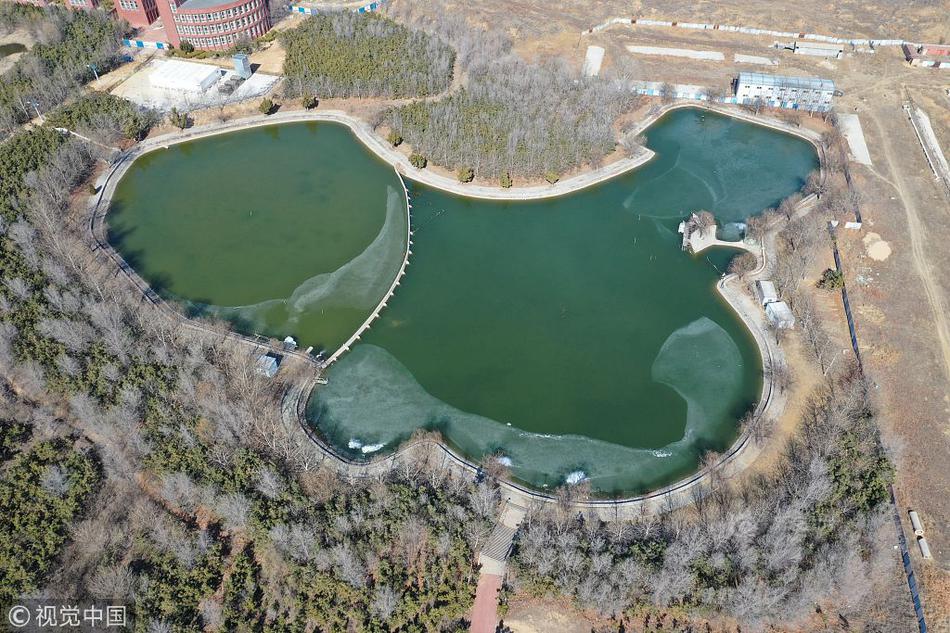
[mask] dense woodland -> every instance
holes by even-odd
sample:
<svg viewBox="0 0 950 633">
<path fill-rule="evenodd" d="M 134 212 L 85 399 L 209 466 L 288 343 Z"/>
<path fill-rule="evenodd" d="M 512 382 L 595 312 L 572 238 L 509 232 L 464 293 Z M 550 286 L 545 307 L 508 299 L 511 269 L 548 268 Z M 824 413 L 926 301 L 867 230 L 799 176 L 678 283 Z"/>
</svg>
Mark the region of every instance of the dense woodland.
<svg viewBox="0 0 950 633">
<path fill-rule="evenodd" d="M 473 30 L 463 19 L 445 16 L 433 21 L 414 20 L 416 25 L 437 35 L 458 49 L 460 66 L 465 75 L 464 86 L 437 100 L 417 101 L 389 110 L 383 120 L 419 153 L 435 163 L 453 169 L 471 168 L 476 175 L 496 180 L 505 176 L 546 177 L 552 181 L 570 170 L 589 164 L 597 164 L 617 146 L 617 135 L 614 125 L 621 114 L 635 106 L 638 98 L 627 90 L 625 71 L 621 64 L 608 78 L 581 78 L 560 59 L 554 58 L 538 63 L 529 63 L 512 53 L 510 41 L 503 34 Z"/>
<path fill-rule="evenodd" d="M 321 455 L 297 426 L 279 417 L 282 384 L 268 381 L 255 372 L 253 354 L 222 336 L 197 335 L 145 308 L 85 240 L 85 221 L 68 194 L 85 181 L 96 163 L 96 146 L 42 127 L 19 133 L 0 146 L 0 162 L 4 171 L 0 246 L 0 373 L 2 377 L 0 498 L 4 519 L 0 534 L 0 583 L 3 602 L 22 594 L 128 600 L 140 631 L 246 630 L 405 631 L 456 630 L 470 606 L 474 589 L 474 552 L 487 533 L 498 503 L 494 487 L 448 478 L 420 455 L 382 480 L 345 481 L 320 466 Z M 80 125 L 91 109 L 77 101 L 61 113 Z"/>
<path fill-rule="evenodd" d="M 417 30 L 413 30 L 374 13 L 339 12 L 315 15 L 298 27 L 282 33 L 280 39 L 286 51 L 284 70 L 288 92 L 295 96 L 312 94 L 322 98 L 347 97 L 419 97 L 440 93 L 448 87 L 452 79 L 454 54 L 451 48 L 436 38 Z"/>
<path fill-rule="evenodd" d="M 0 80 L 0 134 L 9 133 L 18 125 L 35 117 L 37 110 L 43 113 L 61 103 L 79 91 L 81 85 L 93 77 L 92 64 L 102 73 L 116 64 L 120 38 L 127 26 L 114 20 L 102 11 L 74 11 L 55 5 L 42 9 L 5 2 L 0 4 L 0 30 L 28 29 L 37 41 Z"/>
</svg>

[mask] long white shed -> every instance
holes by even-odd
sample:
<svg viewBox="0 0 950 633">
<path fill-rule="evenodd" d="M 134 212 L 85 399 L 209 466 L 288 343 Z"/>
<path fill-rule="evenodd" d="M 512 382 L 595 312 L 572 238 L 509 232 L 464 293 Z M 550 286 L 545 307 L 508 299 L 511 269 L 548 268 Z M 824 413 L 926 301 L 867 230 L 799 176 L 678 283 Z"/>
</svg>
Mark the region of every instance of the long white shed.
<svg viewBox="0 0 950 633">
<path fill-rule="evenodd" d="M 193 92 L 200 93 L 205 91 L 217 82 L 224 73 L 224 70 L 214 66 L 178 60 L 158 60 L 149 77 L 150 84 L 154 87 L 184 92 Z"/>
</svg>

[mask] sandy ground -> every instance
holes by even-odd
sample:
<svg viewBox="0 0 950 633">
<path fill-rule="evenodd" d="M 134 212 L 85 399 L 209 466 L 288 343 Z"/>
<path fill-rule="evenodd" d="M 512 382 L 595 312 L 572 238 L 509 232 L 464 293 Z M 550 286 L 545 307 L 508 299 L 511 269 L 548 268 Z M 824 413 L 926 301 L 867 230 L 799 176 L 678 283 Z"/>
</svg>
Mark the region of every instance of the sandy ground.
<svg viewBox="0 0 950 633">
<path fill-rule="evenodd" d="M 874 167 L 853 166 L 856 183 L 864 198 L 865 229 L 855 233 L 842 233 L 841 247 L 866 367 L 877 388 L 884 441 L 897 466 L 897 501 L 908 529 L 906 510 L 915 509 L 921 514 L 935 561 L 924 561 L 911 540 L 911 555 L 919 578 L 923 581 L 925 609 L 932 620 L 945 622 L 950 609 L 950 534 L 946 533 L 950 518 L 950 367 L 950 317 L 947 312 L 950 293 L 950 252 L 945 246 L 950 237 L 950 197 L 934 179 L 912 129 L 901 108 L 904 98 L 911 95 L 924 107 L 939 101 L 941 88 L 939 75 L 910 72 L 896 82 L 890 82 L 879 98 L 870 89 L 848 99 L 859 108 Z M 950 114 L 945 106 L 940 110 L 928 110 L 938 138 L 947 139 Z"/>
<path fill-rule="evenodd" d="M 804 0 L 794 3 L 777 3 L 759 0 L 569 0 L 558 4 L 555 11 L 550 4 L 528 0 L 456 0 L 438 2 L 445 12 L 462 12 L 473 17 L 481 24 L 491 24 L 505 28 L 515 36 L 536 38 L 566 31 L 574 34 L 614 17 L 631 16 L 691 22 L 732 24 L 786 31 L 804 31 L 832 35 L 870 37 L 892 37 L 913 40 L 938 41 L 941 36 L 950 38 L 950 26 L 944 18 L 945 4 L 938 2 L 918 2 L 901 4 L 899 11 L 894 4 L 885 0 L 842 0 L 832 3 L 815 0 Z M 424 0 L 412 0 L 414 5 L 428 5 Z"/>
</svg>

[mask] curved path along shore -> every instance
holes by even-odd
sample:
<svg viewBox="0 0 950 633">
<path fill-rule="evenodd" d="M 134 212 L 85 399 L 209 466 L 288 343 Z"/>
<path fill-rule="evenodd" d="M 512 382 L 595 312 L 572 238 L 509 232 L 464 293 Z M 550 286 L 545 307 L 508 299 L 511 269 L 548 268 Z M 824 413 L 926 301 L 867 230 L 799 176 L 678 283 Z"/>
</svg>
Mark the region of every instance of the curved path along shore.
<svg viewBox="0 0 950 633">
<path fill-rule="evenodd" d="M 653 152 L 646 149 L 636 157 L 619 160 L 599 169 L 549 185 L 512 189 L 459 183 L 447 177 L 412 167 L 405 157 L 376 135 L 366 123 L 338 111 L 298 111 L 213 124 L 148 139 L 123 155 L 99 180 L 99 192 L 91 199 L 89 228 L 95 248 L 105 252 L 138 290 L 165 313 L 188 327 L 221 335 L 218 331 L 186 318 L 159 298 L 105 240 L 105 215 L 117 183 L 134 160 L 145 153 L 177 143 L 254 127 L 299 121 L 329 121 L 344 124 L 370 149 L 404 176 L 427 185 L 469 197 L 510 200 L 531 200 L 559 196 L 588 187 L 638 167 L 652 158 Z M 351 477 L 378 477 L 405 460 L 419 458 L 420 452 L 433 451 L 444 466 L 466 476 L 473 476 L 479 468 L 441 442 L 429 439 L 408 442 L 389 455 L 366 462 L 355 462 L 339 454 L 322 440 L 306 421 L 305 410 L 311 391 L 320 380 L 324 365 L 303 352 L 287 352 L 270 341 L 233 334 L 235 340 L 270 349 L 317 364 L 317 369 L 305 383 L 291 387 L 285 395 L 282 410 L 287 421 L 301 426 L 329 462 Z M 755 459 L 758 451 L 748 432 L 743 432 L 731 448 L 715 464 L 673 484 L 647 494 L 623 499 L 597 499 L 577 503 L 578 508 L 593 512 L 605 520 L 632 518 L 643 513 L 683 506 L 691 502 L 694 492 L 703 485 L 714 470 L 727 477 L 739 472 Z M 767 335 L 763 313 L 743 290 L 737 276 L 725 276 L 716 288 L 747 326 L 757 342 L 764 365 L 783 363 L 781 351 Z M 642 131 L 668 112 L 678 108 L 703 108 L 800 137 L 812 143 L 821 155 L 817 133 L 762 116 L 756 116 L 714 104 L 678 103 L 654 109 L 639 125 L 635 133 Z M 505 480 L 501 485 L 506 502 L 521 511 L 539 503 L 553 503 L 554 497 Z M 755 413 L 757 417 L 777 417 L 785 407 L 785 397 L 766 379 Z M 407 252 L 400 272 L 378 307 L 344 347 L 351 345 L 372 321 L 395 290 L 408 262 L 411 228 L 407 240 Z M 771 248 L 765 247 L 761 249 L 759 268 L 744 279 L 750 281 L 760 277 L 767 268 Z M 331 358 L 336 359 L 345 349 L 341 348 Z"/>
</svg>

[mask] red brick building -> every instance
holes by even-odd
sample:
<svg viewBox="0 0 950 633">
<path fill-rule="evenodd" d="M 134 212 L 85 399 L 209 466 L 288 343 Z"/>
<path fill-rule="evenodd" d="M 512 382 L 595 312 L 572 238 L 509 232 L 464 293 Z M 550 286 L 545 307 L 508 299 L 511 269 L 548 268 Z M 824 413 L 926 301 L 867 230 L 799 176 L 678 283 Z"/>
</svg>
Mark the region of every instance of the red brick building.
<svg viewBox="0 0 950 633">
<path fill-rule="evenodd" d="M 126 20 L 132 27 L 139 28 L 143 28 L 148 26 L 158 19 L 159 15 L 158 4 L 161 0 L 114 0 L 115 9 L 118 16 Z"/>
<path fill-rule="evenodd" d="M 115 12 L 133 27 L 141 29 L 147 27 L 160 18 L 165 32 L 165 41 L 179 49 L 183 41 L 189 41 L 196 49 L 209 50 L 227 50 L 242 40 L 259 38 L 270 30 L 272 24 L 267 0 L 114 0 Z M 99 6 L 100 0 L 64 0 L 66 6 L 75 9 L 90 9 Z M 16 0 L 21 3 L 46 6 L 49 0 Z"/>
<path fill-rule="evenodd" d="M 265 0 L 157 0 L 159 13 L 163 22 L 168 43 L 179 48 L 183 41 L 189 41 L 196 49 L 209 50 L 221 50 L 230 48 L 243 39 L 253 39 L 263 35 L 272 27 L 268 4 Z"/>
</svg>

